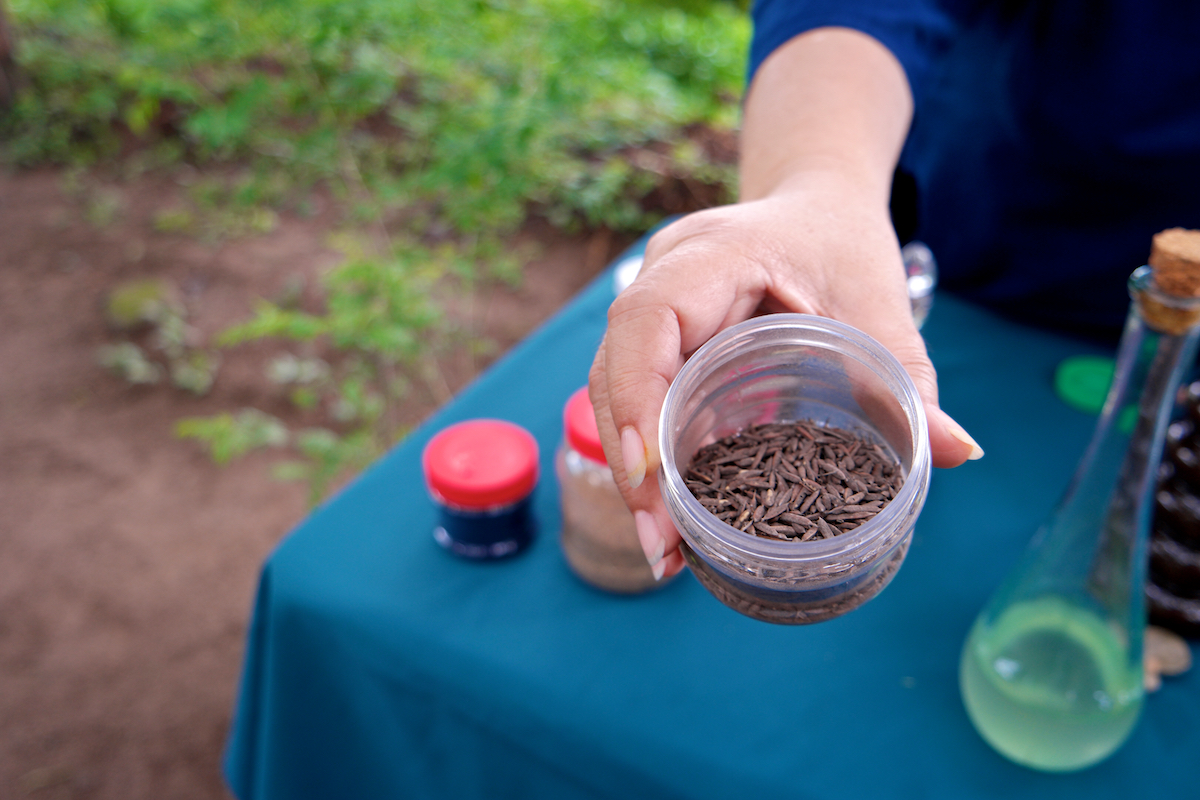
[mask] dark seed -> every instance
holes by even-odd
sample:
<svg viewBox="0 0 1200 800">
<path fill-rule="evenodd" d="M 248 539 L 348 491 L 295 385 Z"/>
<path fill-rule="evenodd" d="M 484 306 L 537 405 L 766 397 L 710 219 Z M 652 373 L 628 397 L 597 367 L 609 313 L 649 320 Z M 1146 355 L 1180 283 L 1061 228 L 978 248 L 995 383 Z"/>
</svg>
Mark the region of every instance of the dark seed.
<svg viewBox="0 0 1200 800">
<path fill-rule="evenodd" d="M 685 474 L 685 484 L 707 510 L 738 529 L 770 538 L 805 541 L 835 536 L 853 529 L 879 512 L 895 495 L 904 480 L 898 464 L 877 441 L 848 430 L 824 427 L 809 421 L 757 425 L 699 449 Z"/>
</svg>

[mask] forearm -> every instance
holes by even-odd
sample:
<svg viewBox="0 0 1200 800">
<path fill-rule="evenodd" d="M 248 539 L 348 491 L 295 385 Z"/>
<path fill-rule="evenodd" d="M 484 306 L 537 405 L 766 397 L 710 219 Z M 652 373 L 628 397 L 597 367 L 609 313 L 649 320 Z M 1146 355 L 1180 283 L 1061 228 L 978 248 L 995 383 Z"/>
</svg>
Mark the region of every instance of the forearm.
<svg viewBox="0 0 1200 800">
<path fill-rule="evenodd" d="M 743 121 L 740 172 L 740 199 L 751 200 L 786 190 L 793 181 L 817 174 L 833 175 L 887 204 L 894 169 L 912 117 L 912 95 L 902 66 L 884 46 L 871 37 L 847 28 L 821 28 L 802 34 L 777 49 L 759 68 L 748 92 Z"/>
</svg>

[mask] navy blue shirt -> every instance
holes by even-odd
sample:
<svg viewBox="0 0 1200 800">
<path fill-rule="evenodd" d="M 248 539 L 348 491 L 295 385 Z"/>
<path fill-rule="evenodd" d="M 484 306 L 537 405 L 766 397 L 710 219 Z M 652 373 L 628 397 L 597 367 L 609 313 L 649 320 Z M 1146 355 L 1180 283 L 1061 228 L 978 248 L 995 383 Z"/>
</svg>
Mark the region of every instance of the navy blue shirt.
<svg viewBox="0 0 1200 800">
<path fill-rule="evenodd" d="M 881 41 L 901 62 L 913 90 L 916 113 L 899 165 L 917 184 L 915 237 L 929 244 L 937 258 L 943 287 L 1021 320 L 1115 337 L 1128 309 L 1127 278 L 1147 257 L 1152 234 L 1168 227 L 1200 228 L 1200 2 L 1139 0 L 909 0 L 758 0 L 754 9 L 755 31 L 750 57 L 751 74 L 774 49 L 806 29 L 834 25 L 857 29 Z"/>
</svg>

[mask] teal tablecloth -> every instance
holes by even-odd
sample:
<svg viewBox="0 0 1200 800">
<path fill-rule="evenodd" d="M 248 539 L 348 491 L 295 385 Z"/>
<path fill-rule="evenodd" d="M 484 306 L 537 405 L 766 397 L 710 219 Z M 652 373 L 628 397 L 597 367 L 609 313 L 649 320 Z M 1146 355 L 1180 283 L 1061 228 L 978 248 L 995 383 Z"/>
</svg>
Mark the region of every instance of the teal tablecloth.
<svg viewBox="0 0 1200 800">
<path fill-rule="evenodd" d="M 1008 323 L 948 297 L 939 297 L 925 331 L 946 407 L 986 448 L 984 460 L 936 474 L 906 562 L 887 591 L 847 617 L 810 627 L 778 627 L 744 618 L 713 599 L 686 573 L 658 593 L 632 598 L 604 594 L 579 582 L 568 570 L 557 544 L 559 511 L 552 465 L 565 399 L 583 383 L 613 296 L 608 273 L 284 541 L 263 568 L 225 768 L 229 783 L 240 800 L 275 798 L 852 798 L 1194 798 L 1200 796 L 1200 670 L 1167 682 L 1148 702 L 1133 737 L 1112 759 L 1079 774 L 1045 775 L 1014 766 L 993 752 L 973 731 L 959 699 L 957 669 L 960 647 L 973 617 L 1065 487 L 1095 421 L 1055 399 L 1052 372 L 1062 358 L 1098 348 Z M 423 489 L 418 457 L 428 437 L 451 422 L 478 416 L 504 417 L 530 429 L 540 442 L 543 472 L 535 503 L 541 536 L 529 551 L 506 563 L 467 563 L 439 549 L 431 535 L 435 512 Z"/>
</svg>

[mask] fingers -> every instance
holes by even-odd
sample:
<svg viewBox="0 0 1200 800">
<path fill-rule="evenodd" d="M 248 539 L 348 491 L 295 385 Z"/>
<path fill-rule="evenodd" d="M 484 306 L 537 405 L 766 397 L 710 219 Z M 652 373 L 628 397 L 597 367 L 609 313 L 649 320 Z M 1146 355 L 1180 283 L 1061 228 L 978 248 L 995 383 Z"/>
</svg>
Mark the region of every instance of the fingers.
<svg viewBox="0 0 1200 800">
<path fill-rule="evenodd" d="M 676 531 L 673 539 L 674 545 L 669 553 L 666 548 L 668 538 L 661 529 L 655 514 L 645 510 L 634 511 L 635 524 L 639 539 L 656 581 L 678 573 L 685 566 L 682 554 L 679 550 L 680 540 Z"/>
<path fill-rule="evenodd" d="M 670 384 L 682 366 L 684 358 L 724 327 L 749 316 L 763 295 L 762 285 L 747 277 L 753 271 L 728 259 L 728 248 L 713 247 L 712 241 L 721 241 L 722 226 L 718 215 L 698 213 L 662 231 L 649 242 L 642 274 L 611 304 L 607 332 L 594 360 L 588 383 L 604 450 L 627 505 L 634 514 L 641 545 L 657 577 L 668 576 L 684 568 L 678 549 L 681 539 L 666 510 L 659 491 L 658 474 L 662 459 L 658 447 L 658 419 Z"/>
<path fill-rule="evenodd" d="M 895 356 L 911 377 L 925 407 L 930 443 L 932 465 L 941 468 L 957 467 L 967 461 L 981 459 L 985 452 L 963 427 L 939 407 L 936 371 L 928 356 L 924 342 L 912 318 L 911 303 L 902 277 L 903 271 L 898 255 L 898 248 L 890 245 L 871 248 L 857 258 L 868 276 L 866 285 L 878 287 L 875 292 L 859 292 L 837 296 L 853 298 L 851 302 L 834 303 L 831 309 L 831 315 L 863 331 L 881 343 Z M 873 270 L 870 266 L 872 252 L 889 255 L 877 257 L 879 263 Z"/>
<path fill-rule="evenodd" d="M 909 330 L 893 335 L 881 334 L 880 341 L 896 356 L 911 378 L 924 404 L 930 443 L 931 463 L 937 468 L 949 468 L 958 466 L 969 460 L 977 460 L 983 457 L 984 451 L 962 426 L 939 407 L 936 372 L 927 354 L 923 340 L 917 332 L 914 325 Z"/>
<path fill-rule="evenodd" d="M 978 443 L 954 420 L 938 407 L 926 405 L 926 412 L 928 420 L 932 461 L 933 466 L 941 468 L 956 467 L 969 460 L 977 460 L 983 457 L 984 452 Z"/>
<path fill-rule="evenodd" d="M 913 325 L 907 330 L 881 334 L 880 341 L 895 355 L 912 379 L 925 407 L 931 454 L 931 463 L 937 468 L 949 468 L 956 467 L 969 460 L 977 460 L 983 457 L 984 451 L 965 429 L 939 407 L 936 371 L 928 357 L 922 338 Z"/>
<path fill-rule="evenodd" d="M 817 181 L 816 188 L 797 189 L 780 197 L 692 214 L 657 233 L 648 244 L 641 274 L 610 306 L 606 336 L 598 349 L 589 378 L 590 395 L 605 452 L 626 504 L 634 515 L 639 541 L 656 577 L 667 577 L 684 568 L 679 536 L 659 492 L 659 417 L 669 388 L 687 357 L 718 332 L 753 315 L 758 310 L 786 310 L 832 317 L 866 332 L 893 353 L 911 376 L 926 409 L 933 465 L 947 468 L 982 456 L 983 451 L 961 427 L 938 407 L 937 378 L 913 319 L 898 246 L 885 209 L 870 210 L 870 203 L 843 186 Z"/>
<path fill-rule="evenodd" d="M 625 423 L 619 431 L 611 413 L 607 364 L 608 336 L 598 349 L 589 378 L 589 391 L 602 441 L 615 479 L 633 515 L 638 538 L 656 581 L 670 577 L 682 570 L 684 563 L 678 550 L 681 539 L 668 515 L 659 493 L 657 469 L 658 461 L 656 437 L 653 451 L 649 453 L 645 440 L 635 424 Z M 657 422 L 655 418 L 651 436 L 657 437 Z M 648 402 L 654 403 L 655 391 Z"/>
</svg>

